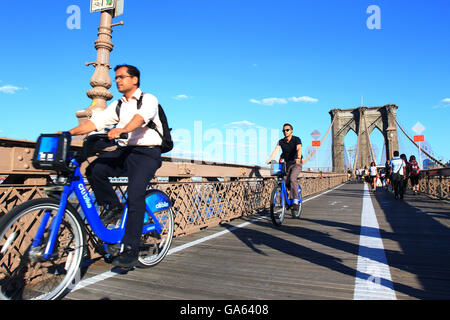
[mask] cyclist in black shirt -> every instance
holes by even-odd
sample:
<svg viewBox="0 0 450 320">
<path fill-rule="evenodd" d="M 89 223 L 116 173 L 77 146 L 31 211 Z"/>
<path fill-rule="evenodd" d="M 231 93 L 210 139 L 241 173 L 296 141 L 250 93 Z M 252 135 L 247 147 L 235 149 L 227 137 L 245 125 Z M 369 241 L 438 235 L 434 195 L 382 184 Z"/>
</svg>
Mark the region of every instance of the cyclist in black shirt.
<svg viewBox="0 0 450 320">
<path fill-rule="evenodd" d="M 282 151 L 279 161 L 280 163 L 285 162 L 286 164 L 286 182 L 289 187 L 289 199 L 293 199 L 294 205 L 294 210 L 298 208 L 298 183 L 297 179 L 302 169 L 302 143 L 300 138 L 296 136 L 293 136 L 293 126 L 287 123 L 283 125 L 283 133 L 285 137 L 278 142 L 277 145 L 266 163 L 268 164 L 276 157 L 280 150 Z"/>
</svg>

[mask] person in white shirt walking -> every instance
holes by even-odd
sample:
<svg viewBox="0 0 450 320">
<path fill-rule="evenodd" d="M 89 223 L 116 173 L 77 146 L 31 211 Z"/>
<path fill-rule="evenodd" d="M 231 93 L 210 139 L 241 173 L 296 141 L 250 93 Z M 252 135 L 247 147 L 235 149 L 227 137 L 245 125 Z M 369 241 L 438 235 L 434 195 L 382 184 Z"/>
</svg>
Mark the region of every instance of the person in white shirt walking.
<svg viewBox="0 0 450 320">
<path fill-rule="evenodd" d="M 372 162 L 369 169 L 369 181 L 373 191 L 377 190 L 376 189 L 376 183 L 378 174 L 377 173 L 377 168 L 375 162 Z"/>
<path fill-rule="evenodd" d="M 404 178 L 406 175 L 406 164 L 403 159 L 402 160 L 399 156 L 399 152 L 398 151 L 394 151 L 394 158 L 391 159 L 390 164 L 391 171 L 390 172 L 391 176 L 391 180 L 393 185 L 395 199 L 399 198 L 403 199 L 403 182 Z"/>
</svg>

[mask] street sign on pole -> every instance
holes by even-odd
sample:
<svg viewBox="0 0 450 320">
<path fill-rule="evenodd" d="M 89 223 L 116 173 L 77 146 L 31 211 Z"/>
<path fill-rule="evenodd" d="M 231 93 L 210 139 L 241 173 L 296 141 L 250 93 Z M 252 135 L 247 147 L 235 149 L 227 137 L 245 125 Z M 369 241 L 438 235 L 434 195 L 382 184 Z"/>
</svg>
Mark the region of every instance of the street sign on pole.
<svg viewBox="0 0 450 320">
<path fill-rule="evenodd" d="M 321 134 L 318 130 L 314 130 L 311 134 L 311 136 L 312 136 L 314 140 L 318 140 Z"/>
<path fill-rule="evenodd" d="M 414 138 L 414 142 L 423 142 L 425 141 L 424 136 L 425 135 L 415 135 Z"/>
<path fill-rule="evenodd" d="M 423 132 L 424 132 L 426 128 L 419 122 L 417 122 L 412 128 L 412 129 L 417 135 L 421 135 L 422 133 Z"/>
<path fill-rule="evenodd" d="M 123 14 L 124 10 L 124 0 L 116 0 L 116 4 L 114 16 L 112 17 L 117 17 Z"/>
<path fill-rule="evenodd" d="M 116 3 L 116 1 L 114 0 L 91 0 L 91 5 L 90 10 L 91 12 L 95 12 L 109 10 L 115 9 Z"/>
<path fill-rule="evenodd" d="M 419 160 L 419 164 L 422 168 L 421 151 L 421 142 L 425 142 L 424 135 L 415 135 L 414 138 L 414 142 L 418 142 L 418 152 Z"/>
<path fill-rule="evenodd" d="M 321 145 L 321 141 L 317 140 L 313 140 L 312 143 L 312 147 L 315 147 L 316 148 L 316 152 L 315 156 L 316 160 L 316 166 L 318 171 L 319 171 L 319 167 L 318 160 L 319 162 L 318 155 L 318 150 Z"/>
</svg>

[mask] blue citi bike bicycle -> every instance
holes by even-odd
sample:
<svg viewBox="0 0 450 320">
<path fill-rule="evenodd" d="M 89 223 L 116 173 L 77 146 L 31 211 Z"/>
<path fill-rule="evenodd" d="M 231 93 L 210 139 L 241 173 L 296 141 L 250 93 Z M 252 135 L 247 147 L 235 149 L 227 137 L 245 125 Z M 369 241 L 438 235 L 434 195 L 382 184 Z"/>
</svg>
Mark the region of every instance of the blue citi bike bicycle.
<svg viewBox="0 0 450 320">
<path fill-rule="evenodd" d="M 302 212 L 302 191 L 300 185 L 298 187 L 298 192 L 299 196 L 298 201 L 298 208 L 296 211 L 293 207 L 294 201 L 288 198 L 288 193 L 284 177 L 286 176 L 286 167 L 285 163 L 271 163 L 271 175 L 277 176 L 277 184 L 274 188 L 271 194 L 270 203 L 270 213 L 273 224 L 277 226 L 281 226 L 284 220 L 287 210 L 290 210 L 294 218 L 299 218 Z"/>
<path fill-rule="evenodd" d="M 128 212 L 126 204 L 122 217 L 113 225 L 105 226 L 102 222 L 95 204 L 88 191 L 80 170 L 80 165 L 88 156 L 90 147 L 100 140 L 107 140 L 107 134 L 99 134 L 88 136 L 80 153 L 70 151 L 71 134 L 42 134 L 38 139 L 32 163 L 36 168 L 54 170 L 58 173 L 56 183 L 47 188 L 48 198 L 34 199 L 17 206 L 0 219 L 0 299 L 17 300 L 37 299 L 48 300 L 58 299 L 74 288 L 80 277 L 82 260 L 87 256 L 86 234 L 97 252 L 109 263 L 119 252 L 122 239 L 124 235 Z M 146 210 L 137 267 L 145 268 L 154 266 L 164 259 L 171 245 L 174 229 L 174 220 L 170 199 L 163 191 L 149 188 L 146 195 Z M 78 212 L 69 197 L 74 192 L 83 212 Z"/>
</svg>

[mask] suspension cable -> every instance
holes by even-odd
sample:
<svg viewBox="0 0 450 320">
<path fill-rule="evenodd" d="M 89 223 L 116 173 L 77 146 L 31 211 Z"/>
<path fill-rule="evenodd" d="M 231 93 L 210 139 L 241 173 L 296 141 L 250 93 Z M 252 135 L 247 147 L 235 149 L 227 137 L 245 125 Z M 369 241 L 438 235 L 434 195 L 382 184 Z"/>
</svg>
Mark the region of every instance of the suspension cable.
<svg viewBox="0 0 450 320">
<path fill-rule="evenodd" d="M 406 132 L 396 119 L 395 118 L 396 123 L 401 130 L 405 135 L 419 150 L 419 152 L 423 152 L 425 154 L 431 159 L 443 167 L 445 167 L 445 165 L 438 160 L 436 159 L 423 149 L 417 145 L 414 141 Z"/>
<path fill-rule="evenodd" d="M 311 154 L 302 162 L 303 165 L 309 160 L 322 145 L 323 142 L 327 137 L 328 136 L 331 129 L 334 123 L 336 117 L 333 117 L 332 123 L 331 124 L 327 131 L 327 132 L 323 138 L 320 143 L 320 146 L 315 148 Z"/>
</svg>

